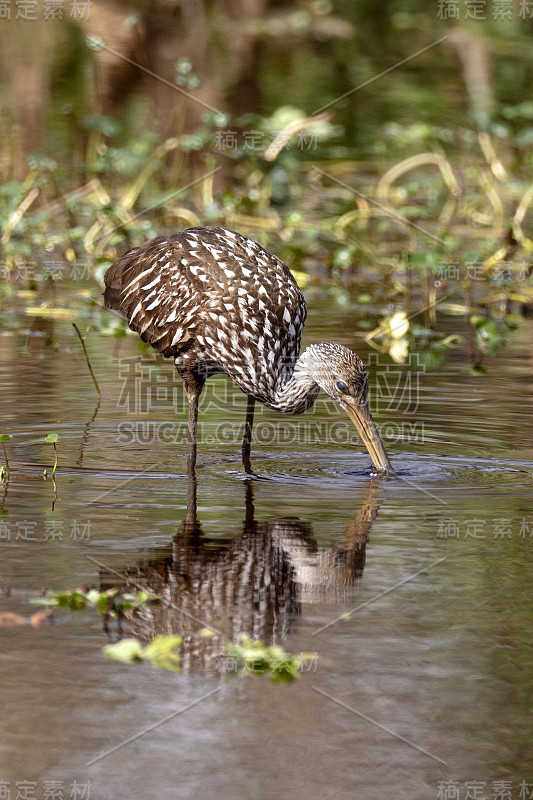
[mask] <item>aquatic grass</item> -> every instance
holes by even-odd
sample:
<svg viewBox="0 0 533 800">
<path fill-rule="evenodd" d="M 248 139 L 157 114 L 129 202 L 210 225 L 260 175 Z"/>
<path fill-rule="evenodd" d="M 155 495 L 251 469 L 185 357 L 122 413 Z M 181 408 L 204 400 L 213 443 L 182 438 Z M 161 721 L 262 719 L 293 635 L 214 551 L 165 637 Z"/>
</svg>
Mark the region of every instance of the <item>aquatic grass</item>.
<svg viewBox="0 0 533 800">
<path fill-rule="evenodd" d="M 0 435 L 0 442 L 2 445 L 4 455 L 4 459 L 5 463 L 0 470 L 0 482 L 5 482 L 6 484 L 9 480 L 9 463 L 6 450 L 5 443 L 13 437 L 9 434 L 5 433 Z"/>
<path fill-rule="evenodd" d="M 72 322 L 72 325 L 81 343 L 86 361 L 89 371 L 97 392 L 98 398 L 100 400 L 101 395 L 99 386 L 92 368 L 86 347 L 85 343 L 85 339 L 89 329 L 89 327 L 83 337 L 76 323 Z"/>
<path fill-rule="evenodd" d="M 58 464 L 58 458 L 57 443 L 60 436 L 56 433 L 49 433 L 44 439 L 45 443 L 50 443 L 53 445 L 54 453 L 55 460 L 52 472 L 52 479 L 55 480 L 55 475 Z M 46 475 L 46 469 L 44 474 Z"/>
<path fill-rule="evenodd" d="M 49 158 L 32 155 L 26 180 L 0 186 L 0 217 L 4 220 L 7 284 L 0 291 L 7 297 L 8 288 L 19 281 L 18 268 L 50 241 L 70 265 L 87 258 L 94 281 L 101 282 L 103 270 L 128 247 L 188 225 L 221 224 L 257 239 L 287 262 L 309 295 L 323 288 L 337 305 L 350 307 L 352 287 L 367 287 L 366 277 L 378 278 L 360 326 L 373 331 L 386 314 L 385 304 L 395 303 L 389 314 L 424 312 L 424 327 L 435 335 L 417 337 L 413 327 L 404 338 L 392 341 L 396 361 L 419 347 L 427 349 L 446 335 L 437 329 L 437 311 L 448 313 L 442 297 L 464 308 L 462 315 L 467 323 L 470 315 L 507 319 L 533 306 L 530 263 L 533 244 L 524 223 L 533 202 L 533 185 L 500 159 L 490 131 L 462 138 L 463 150 L 453 159 L 446 154 L 447 138 L 430 128 L 418 135 L 421 152 L 388 163 L 359 165 L 348 157 L 319 161 L 325 151 L 313 155 L 313 167 L 301 152 L 282 146 L 280 135 L 262 152 L 238 148 L 227 153 L 232 175 L 217 191 L 214 172 L 217 136 L 222 127 L 254 126 L 260 131 L 272 133 L 272 119 L 256 116 L 247 120 L 218 119 L 207 113 L 194 134 L 178 133 L 162 141 L 150 130 L 120 146 L 116 145 L 118 127 L 107 118 L 87 117 L 86 183 L 66 189 L 66 178 Z M 93 310 L 100 289 L 93 289 L 80 308 L 78 298 L 65 298 L 65 310 L 42 309 L 42 314 L 66 314 L 75 302 L 77 315 L 96 318 L 92 326 L 100 334 L 112 332 Z M 279 127 L 292 137 L 311 123 L 304 113 L 291 108 L 288 121 Z M 413 148 L 413 141 L 399 132 L 393 152 Z M 84 335 L 76 329 L 98 395 L 100 390 L 89 360 Z M 474 279 L 466 273 L 468 262 L 479 262 L 481 275 Z M 460 273 L 456 278 L 442 272 L 459 263 Z M 508 281 L 497 279 L 503 264 L 511 275 Z M 335 129 L 325 121 L 325 142 Z M 40 306 L 30 302 L 28 310 L 37 315 Z M 34 190 L 40 194 L 28 205 L 29 193 Z M 33 283 L 49 279 L 43 270 Z M 47 207 L 39 208 L 41 195 L 47 197 Z M 189 152 L 195 152 L 194 162 L 186 159 Z M 181 206 L 174 205 L 177 192 Z"/>
</svg>

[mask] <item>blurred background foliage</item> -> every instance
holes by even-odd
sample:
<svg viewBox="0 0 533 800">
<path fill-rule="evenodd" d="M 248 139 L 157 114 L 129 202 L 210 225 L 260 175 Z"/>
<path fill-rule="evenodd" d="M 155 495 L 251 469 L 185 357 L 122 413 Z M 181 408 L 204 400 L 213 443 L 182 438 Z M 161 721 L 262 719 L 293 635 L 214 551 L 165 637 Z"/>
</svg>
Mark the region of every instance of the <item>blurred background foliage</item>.
<svg viewBox="0 0 533 800">
<path fill-rule="evenodd" d="M 483 357 L 505 342 L 505 330 L 532 310 L 531 222 L 533 139 L 533 48 L 533 3 L 456 0 L 371 2 L 366 0 L 141 0 L 137 2 L 29 3 L 11 0 L 0 22 L 0 171 L 0 207 L 3 322 L 23 306 L 50 316 L 86 315 L 103 330 L 123 331 L 121 323 L 98 323 L 99 289 L 96 283 L 118 254 L 148 238 L 195 225 L 219 224 L 257 238 L 284 259 L 308 292 L 342 306 L 355 305 L 371 344 L 401 362 L 415 343 L 430 345 L 435 364 L 455 340 L 451 332 L 435 333 L 435 307 L 468 325 L 474 370 L 482 370 Z M 424 324 L 410 324 L 412 312 L 423 309 Z"/>
</svg>

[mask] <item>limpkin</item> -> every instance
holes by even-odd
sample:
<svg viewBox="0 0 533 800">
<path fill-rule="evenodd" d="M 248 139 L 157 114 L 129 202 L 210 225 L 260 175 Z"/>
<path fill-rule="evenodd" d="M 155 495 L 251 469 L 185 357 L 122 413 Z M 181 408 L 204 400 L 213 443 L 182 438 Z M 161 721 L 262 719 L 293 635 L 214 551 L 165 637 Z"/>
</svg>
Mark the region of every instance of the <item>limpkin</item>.
<svg viewBox="0 0 533 800">
<path fill-rule="evenodd" d="M 104 304 L 126 316 L 129 326 L 164 357 L 173 358 L 189 402 L 188 470 L 194 472 L 196 457 L 198 401 L 206 379 L 215 373 L 226 372 L 248 397 L 242 454 L 245 467 L 249 472 L 251 439 L 255 401 L 259 401 L 269 408 L 291 415 L 299 414 L 311 408 L 321 388 L 338 403 L 355 425 L 378 471 L 389 474 L 392 469 L 368 406 L 368 375 L 362 360 L 346 347 L 333 343 L 312 344 L 300 355 L 300 342 L 306 316 L 306 304 L 294 278 L 285 264 L 254 241 L 238 233 L 216 227 L 196 227 L 167 237 L 160 236 L 130 250 L 111 266 L 105 274 Z"/>
</svg>

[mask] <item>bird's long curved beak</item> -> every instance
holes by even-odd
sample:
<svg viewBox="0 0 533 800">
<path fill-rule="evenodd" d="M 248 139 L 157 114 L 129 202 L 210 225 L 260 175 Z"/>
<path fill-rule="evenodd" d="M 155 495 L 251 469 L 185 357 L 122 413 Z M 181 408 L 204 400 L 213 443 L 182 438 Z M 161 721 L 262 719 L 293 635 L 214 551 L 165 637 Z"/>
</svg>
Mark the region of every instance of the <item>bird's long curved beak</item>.
<svg viewBox="0 0 533 800">
<path fill-rule="evenodd" d="M 379 435 L 377 428 L 367 404 L 363 405 L 347 404 L 344 409 L 355 426 L 365 445 L 371 457 L 374 467 L 384 474 L 389 475 L 393 474 L 393 469 Z"/>
</svg>

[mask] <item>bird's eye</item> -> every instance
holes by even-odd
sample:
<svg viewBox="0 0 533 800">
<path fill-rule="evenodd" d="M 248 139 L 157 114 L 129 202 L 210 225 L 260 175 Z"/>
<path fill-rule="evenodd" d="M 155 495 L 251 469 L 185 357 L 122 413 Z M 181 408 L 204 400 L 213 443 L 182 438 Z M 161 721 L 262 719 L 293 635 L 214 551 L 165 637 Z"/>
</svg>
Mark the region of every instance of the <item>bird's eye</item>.
<svg viewBox="0 0 533 800">
<path fill-rule="evenodd" d="M 340 392 L 341 391 L 342 393 L 346 393 L 348 392 L 348 388 L 346 384 L 342 381 L 338 381 L 336 385 Z"/>
</svg>

